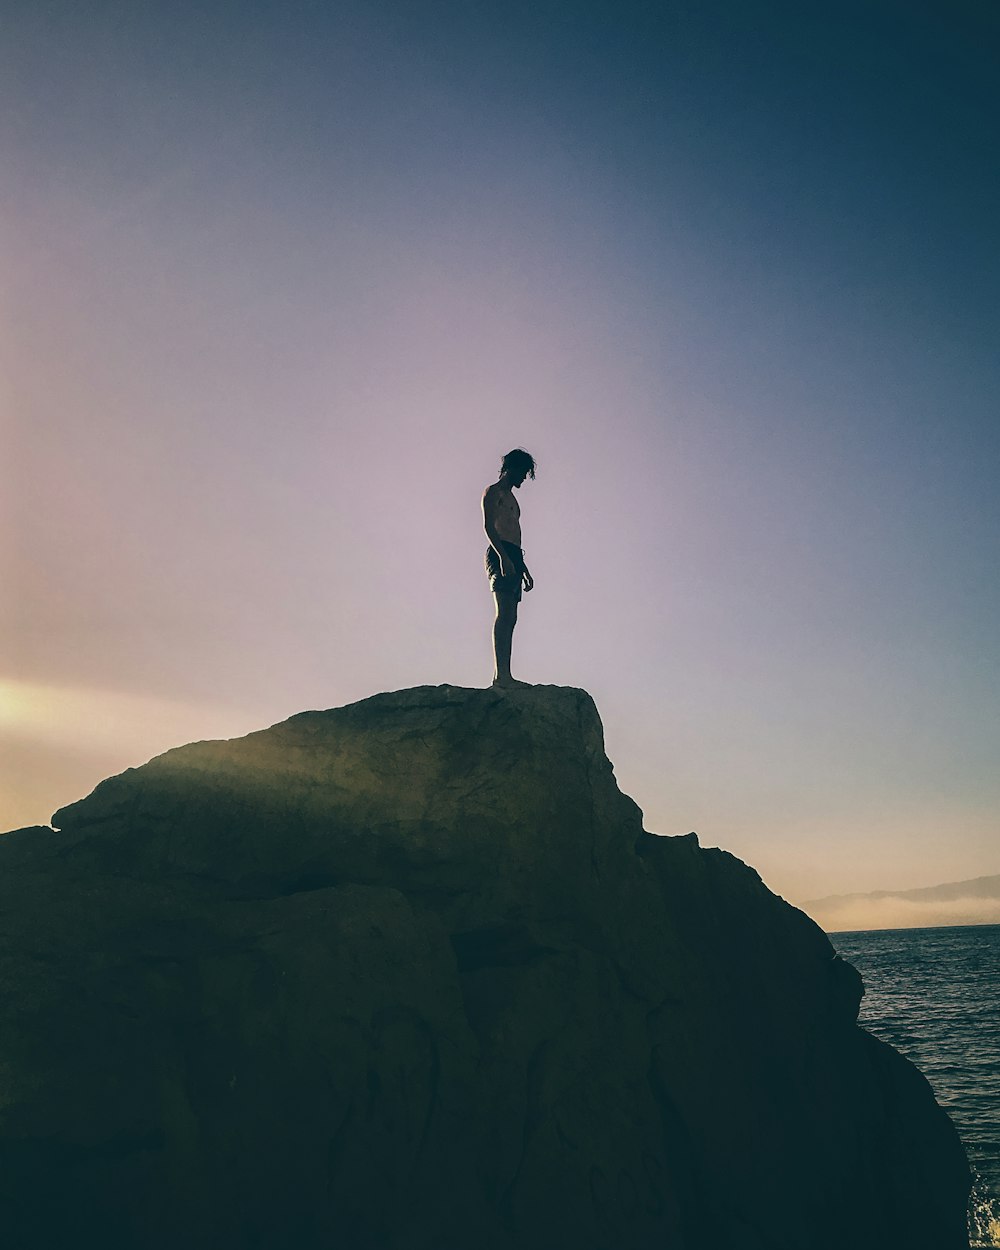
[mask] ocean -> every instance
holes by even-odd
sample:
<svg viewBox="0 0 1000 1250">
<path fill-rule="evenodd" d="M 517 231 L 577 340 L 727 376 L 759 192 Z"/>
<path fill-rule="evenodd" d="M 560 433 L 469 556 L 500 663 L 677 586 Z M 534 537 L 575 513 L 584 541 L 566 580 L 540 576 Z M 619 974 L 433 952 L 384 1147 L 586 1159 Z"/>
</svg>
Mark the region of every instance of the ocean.
<svg viewBox="0 0 1000 1250">
<path fill-rule="evenodd" d="M 1000 1247 L 1000 925 L 977 926 L 834 933 L 828 935 L 836 950 L 861 972 L 866 987 L 858 1023 L 910 1059 L 928 1079 L 939 1102 L 949 1114 L 965 1146 L 975 1178 L 969 1215 L 970 1243 L 976 1247 Z"/>
</svg>

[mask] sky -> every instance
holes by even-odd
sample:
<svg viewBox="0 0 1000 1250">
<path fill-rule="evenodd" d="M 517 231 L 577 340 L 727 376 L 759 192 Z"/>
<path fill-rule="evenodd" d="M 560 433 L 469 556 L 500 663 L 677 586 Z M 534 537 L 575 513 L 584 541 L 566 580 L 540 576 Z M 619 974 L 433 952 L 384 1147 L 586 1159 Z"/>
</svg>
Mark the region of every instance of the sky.
<svg viewBox="0 0 1000 1250">
<path fill-rule="evenodd" d="M 519 492 L 526 558 L 536 580 L 514 636 L 514 674 L 531 682 L 582 686 L 596 698 L 619 783 L 644 809 L 646 829 L 726 847 L 794 903 L 840 892 L 909 889 L 1000 873 L 1000 494 L 1000 353 L 1000 17 L 994 4 L 902 2 L 436 2 L 7 3 L 0 14 L 0 755 L 0 829 L 39 823 L 106 777 L 185 741 L 241 735 L 296 713 L 420 684 L 488 685 L 492 602 L 483 571 L 482 493 L 512 446 L 531 450 L 539 471 Z"/>
</svg>

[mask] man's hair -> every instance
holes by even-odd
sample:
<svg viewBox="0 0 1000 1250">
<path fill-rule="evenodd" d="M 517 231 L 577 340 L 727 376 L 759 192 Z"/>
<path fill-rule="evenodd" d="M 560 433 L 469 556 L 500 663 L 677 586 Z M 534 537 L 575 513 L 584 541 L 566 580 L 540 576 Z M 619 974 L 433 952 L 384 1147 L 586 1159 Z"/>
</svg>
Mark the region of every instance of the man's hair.
<svg viewBox="0 0 1000 1250">
<path fill-rule="evenodd" d="M 509 452 L 503 457 L 501 465 L 501 473 L 506 472 L 513 474 L 523 470 L 528 477 L 535 478 L 535 461 L 532 455 L 522 448 L 517 448 Z"/>
</svg>

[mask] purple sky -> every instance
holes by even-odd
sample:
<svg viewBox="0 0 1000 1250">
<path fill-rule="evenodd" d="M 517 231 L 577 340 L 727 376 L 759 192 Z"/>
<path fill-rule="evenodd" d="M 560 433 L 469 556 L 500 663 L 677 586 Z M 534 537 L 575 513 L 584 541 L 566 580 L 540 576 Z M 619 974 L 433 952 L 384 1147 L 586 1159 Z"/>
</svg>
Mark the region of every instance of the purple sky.
<svg viewBox="0 0 1000 1250">
<path fill-rule="evenodd" d="M 401 4 L 154 6 L 7 4 L 0 32 L 0 401 L 3 409 L 2 828 L 40 822 L 107 776 L 185 740 L 241 734 L 296 713 L 419 683 L 486 684 L 492 667 L 479 498 L 509 447 L 527 446 L 540 468 L 520 492 L 527 559 L 537 580 L 515 635 L 514 674 L 535 682 L 581 685 L 596 697 L 619 780 L 657 833 L 687 833 L 735 852 L 793 902 L 835 892 L 912 887 L 1000 872 L 997 332 L 1000 326 L 997 22 L 982 6 L 822 5 L 427 5 Z"/>
</svg>

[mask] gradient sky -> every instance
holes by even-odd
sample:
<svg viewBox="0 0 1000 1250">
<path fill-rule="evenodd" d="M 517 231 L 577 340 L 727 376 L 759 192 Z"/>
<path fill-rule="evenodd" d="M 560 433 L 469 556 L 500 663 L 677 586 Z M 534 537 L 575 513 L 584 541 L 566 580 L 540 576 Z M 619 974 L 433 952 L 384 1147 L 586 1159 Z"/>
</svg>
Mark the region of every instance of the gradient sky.
<svg viewBox="0 0 1000 1250">
<path fill-rule="evenodd" d="M 584 686 L 597 700 L 619 781 L 656 833 L 687 833 L 735 852 L 793 902 L 841 891 L 904 889 L 1000 872 L 1000 588 L 998 552 L 1000 257 L 1000 21 L 995 4 L 895 2 L 424 3 L 6 3 L 0 17 L 0 400 L 3 406 L 1 828 L 41 822 L 106 776 L 186 740 L 242 734 L 295 713 L 420 683 L 487 684 L 492 604 L 482 569 L 481 494 L 510 446 L 527 446 L 540 468 L 520 493 L 527 560 L 537 581 L 515 634 L 515 673 L 527 680 Z"/>
</svg>

